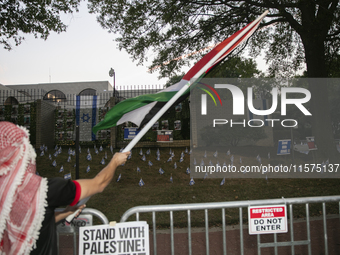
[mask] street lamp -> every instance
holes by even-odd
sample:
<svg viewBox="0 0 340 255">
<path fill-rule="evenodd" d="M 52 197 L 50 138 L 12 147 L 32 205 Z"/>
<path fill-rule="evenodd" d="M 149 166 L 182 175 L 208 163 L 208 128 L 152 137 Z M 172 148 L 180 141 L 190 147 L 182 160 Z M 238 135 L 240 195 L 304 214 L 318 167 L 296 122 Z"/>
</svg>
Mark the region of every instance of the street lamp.
<svg viewBox="0 0 340 255">
<path fill-rule="evenodd" d="M 115 72 L 113 68 L 111 68 L 109 72 L 109 76 L 112 77 L 113 77 L 113 84 L 114 90 L 112 91 L 114 91 L 113 95 L 115 98 Z"/>
</svg>

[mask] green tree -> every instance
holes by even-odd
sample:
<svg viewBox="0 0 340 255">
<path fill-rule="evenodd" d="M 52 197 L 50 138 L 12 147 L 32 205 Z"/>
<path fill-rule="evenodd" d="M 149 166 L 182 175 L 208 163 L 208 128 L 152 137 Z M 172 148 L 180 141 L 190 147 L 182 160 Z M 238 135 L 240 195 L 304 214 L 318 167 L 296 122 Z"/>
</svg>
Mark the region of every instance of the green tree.
<svg viewBox="0 0 340 255">
<path fill-rule="evenodd" d="M 339 21 L 340 17 L 340 0 L 223 0 L 200 1 L 194 0 L 183 1 L 179 0 L 152 0 L 146 1 L 128 0 L 89 0 L 90 12 L 99 14 L 98 20 L 102 26 L 112 32 L 120 35 L 117 39 L 120 49 L 125 49 L 140 65 L 144 62 L 151 51 L 157 54 L 152 63 L 151 68 L 161 65 L 160 75 L 164 77 L 179 71 L 183 65 L 189 64 L 192 59 L 200 57 L 200 54 L 189 54 L 193 52 L 199 52 L 207 46 L 223 40 L 268 9 L 269 13 L 261 26 L 269 26 L 257 32 L 249 40 L 249 50 L 254 57 L 264 50 L 271 75 L 293 75 L 302 65 L 306 63 L 308 77 L 328 77 L 327 67 L 339 53 L 340 35 Z M 319 86 L 316 82 L 309 85 L 312 95 L 318 95 L 311 99 L 311 111 L 314 117 L 313 132 L 320 152 L 336 158 L 337 152 L 333 140 L 327 93 L 327 86 Z M 177 58 L 187 53 L 188 58 Z M 167 65 L 161 64 L 168 61 Z M 326 56 L 330 58 L 326 60 Z"/>
<path fill-rule="evenodd" d="M 33 34 L 36 38 L 40 36 L 41 38 L 46 40 L 52 30 L 53 31 L 58 33 L 66 31 L 66 25 L 60 20 L 60 13 L 71 13 L 75 10 L 78 11 L 80 0 L 46 0 L 48 1 L 40 0 L 14 0 L 10 1 L 0 1 L 0 44 L 2 44 L 5 49 L 10 50 L 13 48 L 13 42 L 17 47 L 24 39 L 24 34 Z"/>
</svg>

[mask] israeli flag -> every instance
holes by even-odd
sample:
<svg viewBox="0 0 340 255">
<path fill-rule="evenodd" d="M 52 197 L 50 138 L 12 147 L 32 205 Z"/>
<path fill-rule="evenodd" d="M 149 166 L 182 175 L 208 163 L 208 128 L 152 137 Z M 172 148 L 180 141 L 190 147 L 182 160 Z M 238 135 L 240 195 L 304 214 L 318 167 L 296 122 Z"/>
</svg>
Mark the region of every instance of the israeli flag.
<svg viewBox="0 0 340 255">
<path fill-rule="evenodd" d="M 55 149 L 55 152 L 58 148 L 57 144 L 54 149 Z"/>
<path fill-rule="evenodd" d="M 224 177 L 220 184 L 220 186 L 224 185 L 225 181 L 225 179 Z"/>
<path fill-rule="evenodd" d="M 194 185 L 195 183 L 193 178 L 192 177 L 189 183 L 190 186 Z"/>
<path fill-rule="evenodd" d="M 204 157 L 205 159 L 207 156 L 207 152 L 205 150 Z"/>
<path fill-rule="evenodd" d="M 160 161 L 160 155 L 157 155 L 156 160 L 159 161 Z"/>
<path fill-rule="evenodd" d="M 104 151 L 103 150 L 102 144 L 99 149 L 100 152 Z"/>
<path fill-rule="evenodd" d="M 205 180 L 207 178 L 208 174 L 209 173 L 205 173 L 203 180 L 204 179 Z"/>
<path fill-rule="evenodd" d="M 87 152 L 88 153 L 90 153 L 90 149 L 88 147 Z"/>
<path fill-rule="evenodd" d="M 210 167 L 211 166 L 213 166 L 213 164 L 211 160 L 209 162 Z"/>
<path fill-rule="evenodd" d="M 161 167 L 159 170 L 160 175 L 164 174 L 164 171 Z"/>
<path fill-rule="evenodd" d="M 223 167 L 226 167 L 227 165 L 225 161 L 223 164 Z"/>
<path fill-rule="evenodd" d="M 168 162 L 172 161 L 172 158 L 171 155 L 167 161 Z"/>
<path fill-rule="evenodd" d="M 55 156 L 53 157 L 57 157 L 59 153 L 58 152 L 57 150 L 53 155 Z"/>
<path fill-rule="evenodd" d="M 197 158 L 194 158 L 193 163 L 195 166 L 197 164 L 196 159 Z"/>
<path fill-rule="evenodd" d="M 70 162 L 71 160 L 71 156 L 68 156 L 67 162 Z"/>
<path fill-rule="evenodd" d="M 92 159 L 92 157 L 90 153 L 86 155 L 88 156 L 86 157 L 88 161 L 91 161 Z"/>
<path fill-rule="evenodd" d="M 142 161 L 146 161 L 146 158 L 144 154 L 143 157 L 141 159 Z"/>
<path fill-rule="evenodd" d="M 45 147 L 45 151 L 46 153 L 48 149 L 46 145 Z"/>
<path fill-rule="evenodd" d="M 173 179 L 171 174 L 170 178 L 170 182 L 173 183 Z"/>
<path fill-rule="evenodd" d="M 175 155 L 173 151 L 171 154 L 171 157 L 174 157 Z"/>
<path fill-rule="evenodd" d="M 95 152 L 98 156 L 99 152 L 97 148 L 96 149 L 95 147 Z"/>
<path fill-rule="evenodd" d="M 105 159 L 103 157 L 100 163 L 100 164 L 105 165 Z"/>
<path fill-rule="evenodd" d="M 120 173 L 117 179 L 117 181 L 118 183 L 121 179 L 121 175 Z"/>
<path fill-rule="evenodd" d="M 171 156 L 172 152 L 171 147 L 169 153 Z"/>
<path fill-rule="evenodd" d="M 79 146 L 79 153 L 81 153 L 81 146 Z"/>
<path fill-rule="evenodd" d="M 150 166 L 154 165 L 153 164 L 149 159 L 148 164 Z"/>
<path fill-rule="evenodd" d="M 40 154 L 40 156 L 44 156 L 44 150 L 42 150 Z"/>
<path fill-rule="evenodd" d="M 137 168 L 137 172 L 141 172 L 141 170 L 138 166 Z"/>
<path fill-rule="evenodd" d="M 141 156 L 143 156 L 143 152 L 141 147 L 139 154 Z"/>
<path fill-rule="evenodd" d="M 184 158 L 182 156 L 179 161 L 180 163 L 184 161 Z"/>
<path fill-rule="evenodd" d="M 149 148 L 146 152 L 146 155 L 150 155 L 150 150 Z"/>
<path fill-rule="evenodd" d="M 111 144 L 110 146 L 110 150 L 113 155 L 113 148 Z"/>
<path fill-rule="evenodd" d="M 156 154 L 158 156 L 160 156 L 160 152 L 158 147 L 157 149 Z"/>
<path fill-rule="evenodd" d="M 131 150 L 130 153 L 127 158 L 128 160 L 131 159 L 132 155 L 132 154 Z"/>
<path fill-rule="evenodd" d="M 74 156 L 75 156 L 75 150 L 72 150 L 71 155 Z"/>
<path fill-rule="evenodd" d="M 186 174 L 190 174 L 190 169 L 191 168 L 187 167 L 186 172 Z"/>
<path fill-rule="evenodd" d="M 56 160 L 55 160 L 52 162 L 52 166 L 56 167 L 57 165 Z"/>
<path fill-rule="evenodd" d="M 71 155 L 72 151 L 70 147 L 69 147 L 68 151 L 68 155 Z"/>
<path fill-rule="evenodd" d="M 185 153 L 188 153 L 188 150 L 186 146 Z"/>
<path fill-rule="evenodd" d="M 50 153 L 49 156 L 49 160 L 52 160 L 52 157 Z"/>
<path fill-rule="evenodd" d="M 174 169 L 177 169 L 177 165 L 175 161 L 174 165 Z"/>
<path fill-rule="evenodd" d="M 141 179 L 140 178 L 139 185 L 141 187 L 145 185 L 145 184 L 143 180 Z"/>
<path fill-rule="evenodd" d="M 200 166 L 204 166 L 205 164 L 202 158 L 200 165 Z"/>
<path fill-rule="evenodd" d="M 79 126 L 79 140 L 82 141 L 96 141 L 96 137 L 94 133 L 93 135 L 92 128 L 97 124 L 98 116 L 98 108 L 99 96 L 95 95 L 91 95 L 81 96 L 77 95 L 79 96 L 75 96 L 76 102 L 76 126 Z"/>
<path fill-rule="evenodd" d="M 107 152 L 105 150 L 104 158 L 107 159 Z"/>
<path fill-rule="evenodd" d="M 230 150 L 228 150 L 226 154 L 229 156 L 230 154 Z"/>
<path fill-rule="evenodd" d="M 192 149 L 191 148 L 188 154 L 190 155 L 192 153 Z"/>
<path fill-rule="evenodd" d="M 212 155 L 216 158 L 218 156 L 218 152 L 217 151 Z"/>
<path fill-rule="evenodd" d="M 259 155 L 258 154 L 256 158 L 257 160 L 261 165 L 261 159 Z"/>
<path fill-rule="evenodd" d="M 63 165 L 62 165 L 59 171 L 59 173 L 64 171 Z"/>
<path fill-rule="evenodd" d="M 40 148 L 41 151 L 44 150 L 44 145 L 41 145 Z"/>
<path fill-rule="evenodd" d="M 184 157 L 184 152 L 181 152 L 181 157 Z"/>
<path fill-rule="evenodd" d="M 90 165 L 88 165 L 86 169 L 86 173 L 88 173 L 90 170 Z"/>
<path fill-rule="evenodd" d="M 64 175 L 64 179 L 71 179 L 71 173 L 66 174 Z"/>
</svg>

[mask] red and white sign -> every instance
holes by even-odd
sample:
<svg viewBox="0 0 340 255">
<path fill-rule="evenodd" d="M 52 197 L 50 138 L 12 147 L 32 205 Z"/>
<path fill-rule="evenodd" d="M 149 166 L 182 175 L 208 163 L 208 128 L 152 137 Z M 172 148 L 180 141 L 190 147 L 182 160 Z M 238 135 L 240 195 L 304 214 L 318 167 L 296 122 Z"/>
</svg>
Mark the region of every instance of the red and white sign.
<svg viewBox="0 0 340 255">
<path fill-rule="evenodd" d="M 285 233 L 288 231 L 287 224 L 287 214 L 286 205 L 275 205 L 271 206 L 252 206 L 248 207 L 249 229 L 249 234 L 262 234 L 281 233 Z"/>
</svg>

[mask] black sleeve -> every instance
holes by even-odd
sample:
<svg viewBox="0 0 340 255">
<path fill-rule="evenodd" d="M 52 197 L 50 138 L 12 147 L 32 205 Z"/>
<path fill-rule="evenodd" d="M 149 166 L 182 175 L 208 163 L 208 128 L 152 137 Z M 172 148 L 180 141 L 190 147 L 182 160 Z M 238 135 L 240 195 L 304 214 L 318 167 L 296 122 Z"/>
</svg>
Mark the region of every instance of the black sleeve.
<svg viewBox="0 0 340 255">
<path fill-rule="evenodd" d="M 71 204 L 74 200 L 76 193 L 76 185 L 70 180 L 66 180 L 62 178 L 58 177 L 57 178 L 53 178 L 48 180 L 48 189 L 47 198 L 48 206 L 54 207 L 65 206 Z"/>
</svg>

